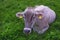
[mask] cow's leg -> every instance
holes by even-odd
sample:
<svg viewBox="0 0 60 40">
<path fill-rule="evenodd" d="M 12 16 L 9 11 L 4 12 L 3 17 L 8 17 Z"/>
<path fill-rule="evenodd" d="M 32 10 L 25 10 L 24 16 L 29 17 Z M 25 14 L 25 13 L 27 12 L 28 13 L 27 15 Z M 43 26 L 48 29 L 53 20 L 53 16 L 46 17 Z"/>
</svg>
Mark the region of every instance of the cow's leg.
<svg viewBox="0 0 60 40">
<path fill-rule="evenodd" d="M 45 28 L 38 32 L 39 34 L 43 34 L 49 27 L 49 26 Z"/>
<path fill-rule="evenodd" d="M 38 29 L 37 27 L 33 27 L 34 32 L 37 32 L 38 34 L 42 34 L 49 28 L 49 24 L 48 26 L 45 26 L 41 31 L 38 26 Z"/>
</svg>

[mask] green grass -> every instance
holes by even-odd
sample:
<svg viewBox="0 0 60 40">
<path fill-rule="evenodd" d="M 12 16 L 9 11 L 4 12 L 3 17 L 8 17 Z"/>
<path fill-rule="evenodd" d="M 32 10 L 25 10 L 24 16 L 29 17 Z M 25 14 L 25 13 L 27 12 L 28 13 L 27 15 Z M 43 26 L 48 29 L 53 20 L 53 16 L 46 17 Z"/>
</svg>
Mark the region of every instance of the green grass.
<svg viewBox="0 0 60 40">
<path fill-rule="evenodd" d="M 60 40 L 60 0 L 0 0 L 0 40 Z M 15 16 L 18 11 L 24 11 L 25 8 L 30 6 L 41 5 L 42 4 L 48 6 L 55 11 L 57 16 L 55 21 L 53 21 L 55 22 L 51 24 L 50 27 L 44 34 L 40 35 L 35 32 L 31 31 L 33 32 L 29 35 L 25 35 L 23 32 L 24 24 L 24 20 L 23 19 L 19 19 Z"/>
</svg>

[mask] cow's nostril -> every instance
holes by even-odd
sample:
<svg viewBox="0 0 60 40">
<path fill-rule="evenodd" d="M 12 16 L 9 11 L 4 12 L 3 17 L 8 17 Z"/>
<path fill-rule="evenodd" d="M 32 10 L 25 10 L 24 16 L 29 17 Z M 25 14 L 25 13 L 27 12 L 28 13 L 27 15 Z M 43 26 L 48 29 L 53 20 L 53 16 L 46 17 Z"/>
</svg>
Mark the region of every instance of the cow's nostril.
<svg viewBox="0 0 60 40">
<path fill-rule="evenodd" d="M 28 34 L 29 32 L 30 34 L 30 30 L 24 30 L 24 33 Z"/>
<path fill-rule="evenodd" d="M 26 34 L 30 34 L 31 32 L 31 28 L 24 28 L 24 31 L 22 31 Z"/>
</svg>

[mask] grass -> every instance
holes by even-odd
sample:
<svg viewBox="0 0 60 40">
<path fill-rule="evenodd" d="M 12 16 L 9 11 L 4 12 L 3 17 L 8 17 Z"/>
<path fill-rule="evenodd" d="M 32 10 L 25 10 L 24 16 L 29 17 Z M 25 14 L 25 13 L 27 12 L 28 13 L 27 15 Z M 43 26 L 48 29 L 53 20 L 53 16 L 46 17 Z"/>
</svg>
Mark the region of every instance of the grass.
<svg viewBox="0 0 60 40">
<path fill-rule="evenodd" d="M 0 0 L 0 40 L 60 40 L 60 0 Z M 53 21 L 55 22 L 51 24 L 50 27 L 44 34 L 40 35 L 35 32 L 31 31 L 33 32 L 29 35 L 25 35 L 23 32 L 24 24 L 24 20 L 23 19 L 19 19 L 15 16 L 18 11 L 24 11 L 25 8 L 30 6 L 41 5 L 42 4 L 48 6 L 55 11 L 57 16 L 55 21 Z"/>
</svg>

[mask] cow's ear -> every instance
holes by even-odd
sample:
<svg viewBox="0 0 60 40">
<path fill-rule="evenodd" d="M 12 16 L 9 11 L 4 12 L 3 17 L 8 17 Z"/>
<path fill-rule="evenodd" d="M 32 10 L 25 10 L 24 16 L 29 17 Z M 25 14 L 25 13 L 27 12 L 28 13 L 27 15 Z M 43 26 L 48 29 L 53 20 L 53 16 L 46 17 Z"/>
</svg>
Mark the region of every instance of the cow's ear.
<svg viewBox="0 0 60 40">
<path fill-rule="evenodd" d="M 15 15 L 19 18 L 23 18 L 23 12 L 19 12 Z"/>
<path fill-rule="evenodd" d="M 36 16 L 40 19 L 44 18 L 43 17 L 43 15 L 41 14 L 36 14 Z"/>
</svg>

